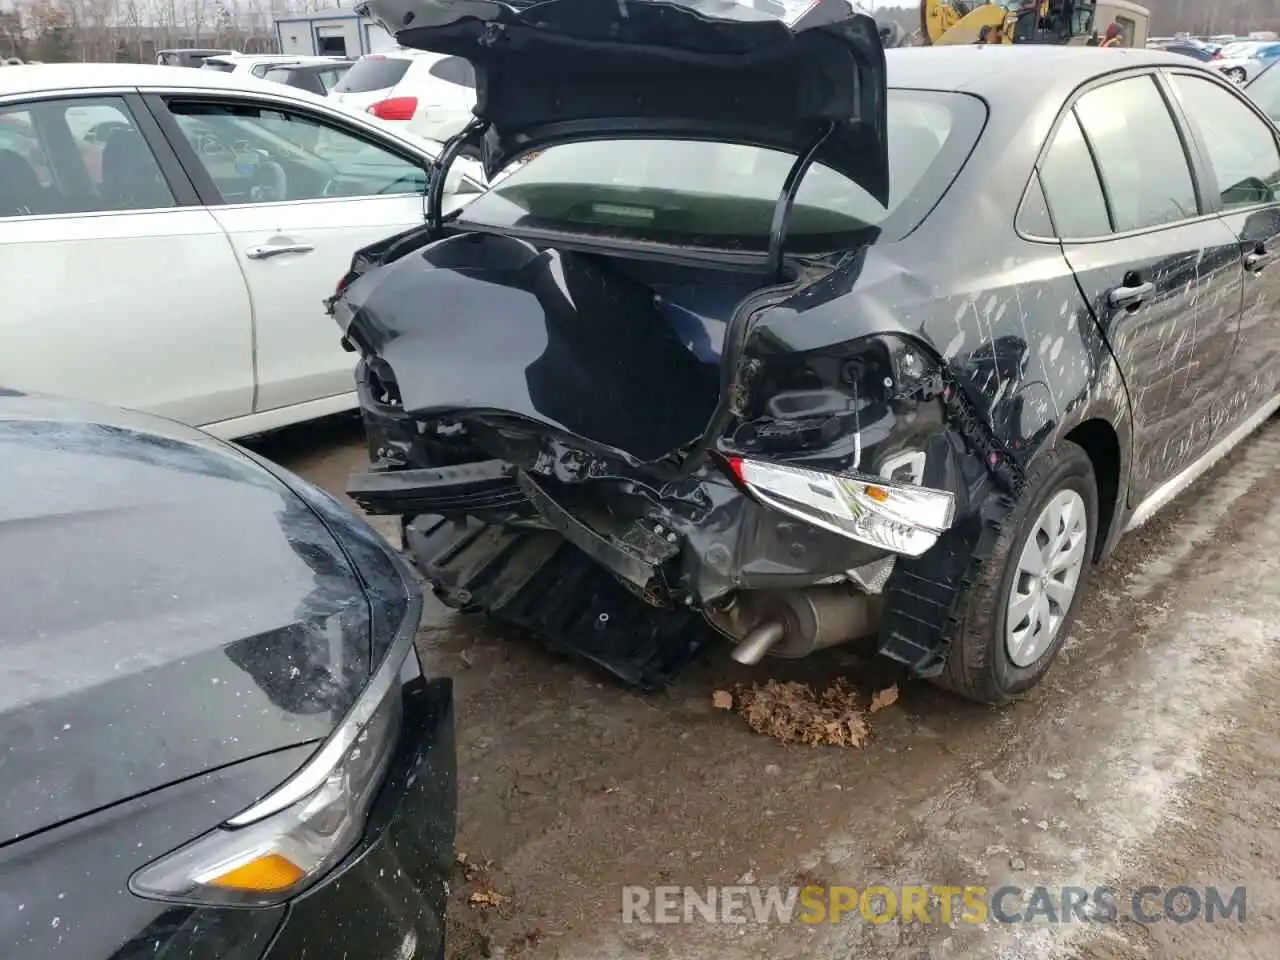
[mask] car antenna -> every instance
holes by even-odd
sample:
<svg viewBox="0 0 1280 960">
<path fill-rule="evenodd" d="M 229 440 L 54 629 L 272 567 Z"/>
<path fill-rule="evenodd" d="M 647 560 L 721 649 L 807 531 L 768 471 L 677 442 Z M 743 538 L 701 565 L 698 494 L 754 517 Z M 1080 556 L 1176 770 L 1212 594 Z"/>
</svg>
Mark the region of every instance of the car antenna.
<svg viewBox="0 0 1280 960">
<path fill-rule="evenodd" d="M 444 190 L 448 172 L 454 161 L 464 146 L 471 142 L 473 137 L 478 138 L 489 128 L 489 120 L 474 118 L 457 134 L 446 142 L 436 162 L 437 170 L 436 176 L 430 181 L 428 188 L 427 219 L 429 228 L 433 231 L 439 230 L 442 224 L 442 211 Z"/>
<path fill-rule="evenodd" d="M 834 121 L 827 121 L 821 131 L 803 153 L 796 157 L 785 179 L 775 205 L 769 234 L 768 261 L 769 270 L 778 283 L 784 279 L 784 247 L 788 219 L 801 182 L 816 158 L 818 152 L 836 127 Z"/>
</svg>

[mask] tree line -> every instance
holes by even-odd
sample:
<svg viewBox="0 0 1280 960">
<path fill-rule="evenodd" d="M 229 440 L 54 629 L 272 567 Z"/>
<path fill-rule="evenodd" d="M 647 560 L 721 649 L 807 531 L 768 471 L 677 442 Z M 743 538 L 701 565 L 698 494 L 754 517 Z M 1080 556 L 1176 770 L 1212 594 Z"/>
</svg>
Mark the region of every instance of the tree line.
<svg viewBox="0 0 1280 960">
<path fill-rule="evenodd" d="M 310 12 L 328 4 L 315 0 L 149 0 L 20 0 L 0 9 L 0 62 L 12 58 L 27 61 L 60 62 L 70 61 L 93 62 L 111 61 L 154 62 L 157 50 L 185 47 L 210 47 L 262 53 L 275 51 L 274 17 L 290 13 Z"/>
</svg>

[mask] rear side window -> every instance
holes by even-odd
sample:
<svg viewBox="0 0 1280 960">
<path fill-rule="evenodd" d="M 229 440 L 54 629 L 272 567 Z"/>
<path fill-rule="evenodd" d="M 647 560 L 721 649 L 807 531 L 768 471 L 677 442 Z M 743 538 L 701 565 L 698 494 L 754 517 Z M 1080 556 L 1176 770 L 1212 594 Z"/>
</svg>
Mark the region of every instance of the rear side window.
<svg viewBox="0 0 1280 960">
<path fill-rule="evenodd" d="M 350 67 L 343 66 L 314 72 L 315 76 L 321 87 L 326 92 L 331 91 Z"/>
<path fill-rule="evenodd" d="M 54 187 L 52 171 L 45 148 L 35 126 L 30 111 L 22 109 L 0 110 L 0 217 L 42 212 L 38 194 L 34 193 L 36 187 L 43 191 Z"/>
<path fill-rule="evenodd" d="M 124 100 L 118 97 L 57 99 L 11 108 L 0 108 L 0 217 L 147 210 L 174 207 L 176 202 L 158 164 Z M 58 164 L 49 162 L 52 155 L 58 158 Z"/>
<path fill-rule="evenodd" d="M 429 72 L 435 77 L 454 84 L 475 89 L 475 77 L 473 68 L 470 62 L 460 57 L 447 57 L 434 63 L 430 67 Z"/>
<path fill-rule="evenodd" d="M 1017 215 L 1016 228 L 1024 235 L 1035 237 L 1051 237 L 1055 235 L 1041 181 L 1038 173 L 1033 172 Z"/>
<path fill-rule="evenodd" d="M 1076 103 L 1076 114 L 1095 154 L 1117 233 L 1158 226 L 1196 216 L 1199 212 L 1191 171 L 1180 136 L 1163 97 L 1153 77 L 1145 75 L 1116 81 L 1088 92 Z"/>
<path fill-rule="evenodd" d="M 690 140 L 635 139 L 570 143 L 545 149 L 466 207 L 465 220 L 492 228 L 553 230 L 670 244 L 751 251 L 766 250 L 776 200 L 795 157 L 786 153 L 744 145 Z M 976 98 L 957 93 L 891 89 L 887 100 L 891 197 L 884 207 L 860 186 L 830 168 L 815 163 L 802 181 L 788 222 L 787 247 L 792 253 L 830 251 L 860 240 L 874 227 L 885 242 L 898 239 L 915 229 L 955 179 L 981 133 L 986 119 L 985 105 Z"/>
<path fill-rule="evenodd" d="M 1208 152 L 1224 208 L 1228 209 L 1274 201 L 1280 188 L 1280 153 L 1273 130 L 1237 97 L 1209 80 L 1184 74 L 1174 74 L 1170 80 L 1187 115 L 1199 132 Z"/>
<path fill-rule="evenodd" d="M 1250 98 L 1275 122 L 1280 123 L 1280 65 L 1273 65 L 1261 73 L 1247 86 L 1246 91 Z"/>
<path fill-rule="evenodd" d="M 361 93 L 390 88 L 398 84 L 408 70 L 411 63 L 409 58 L 372 55 L 361 58 L 351 67 L 333 88 L 333 92 Z"/>
<path fill-rule="evenodd" d="M 1065 239 L 1081 239 L 1108 235 L 1111 229 L 1106 203 L 1093 160 L 1074 111 L 1066 115 L 1040 165 L 1040 175 L 1045 195 L 1058 237 Z"/>
</svg>

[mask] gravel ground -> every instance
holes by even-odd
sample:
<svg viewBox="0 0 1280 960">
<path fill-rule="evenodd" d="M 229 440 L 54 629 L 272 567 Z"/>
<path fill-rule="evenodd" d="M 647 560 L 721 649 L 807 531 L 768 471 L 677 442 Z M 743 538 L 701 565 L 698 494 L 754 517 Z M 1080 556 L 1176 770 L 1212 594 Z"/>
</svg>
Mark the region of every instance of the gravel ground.
<svg viewBox="0 0 1280 960">
<path fill-rule="evenodd" d="M 449 958 L 777 958 L 1218 958 L 1274 957 L 1280 884 L 1280 667 L 1275 656 L 1280 627 L 1280 422 L 1273 421 L 1157 521 L 1125 540 L 1114 560 L 1094 572 L 1083 610 L 1058 666 L 1033 699 L 1001 712 L 966 704 L 847 648 L 795 663 L 739 667 L 720 648 L 664 692 L 646 697 L 625 690 L 585 665 L 553 657 L 528 640 L 433 605 L 419 641 L 431 669 L 456 678 L 460 775 L 459 868 L 452 907 Z M 837 924 L 622 924 L 622 886 L 765 884 L 1016 886 L 1020 888 L 1110 885 L 1122 892 L 1116 923 L 866 923 L 854 912 Z M 898 702 L 870 717 L 871 737 L 862 749 L 786 746 L 750 731 L 738 716 L 713 706 L 713 693 L 741 682 L 798 679 L 822 687 L 843 675 L 867 695 L 897 683 Z M 335 493 L 365 460 L 358 422 L 343 418 L 268 438 L 255 446 Z M 1181 885 L 1247 887 L 1247 921 L 1138 924 L 1124 919 L 1130 890 Z"/>
</svg>

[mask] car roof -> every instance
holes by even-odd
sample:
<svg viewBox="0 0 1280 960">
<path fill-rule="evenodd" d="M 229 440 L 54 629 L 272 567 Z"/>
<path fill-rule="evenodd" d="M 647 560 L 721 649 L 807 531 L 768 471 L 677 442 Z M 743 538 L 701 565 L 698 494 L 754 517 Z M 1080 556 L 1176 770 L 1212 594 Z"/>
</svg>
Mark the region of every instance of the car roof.
<svg viewBox="0 0 1280 960">
<path fill-rule="evenodd" d="M 290 88 L 266 81 L 227 74 L 216 71 L 147 64 L 105 63 L 53 63 L 49 64 L 31 64 L 0 69 L 0 96 L 29 93 L 47 93 L 96 87 L 154 87 L 251 91 L 269 90 L 278 94 L 281 89 L 291 91 L 288 95 L 297 96 Z"/>
<path fill-rule="evenodd" d="M 281 63 L 273 66 L 273 69 L 291 70 L 300 72 L 307 71 L 320 71 L 334 68 L 336 66 L 351 66 L 356 61 L 341 59 L 337 60 L 310 61 Z"/>
<path fill-rule="evenodd" d="M 381 59 L 436 60 L 451 56 L 437 52 L 407 48 L 397 48 L 383 51 L 375 51 L 361 56 L 359 60 L 376 59 Z"/>
<path fill-rule="evenodd" d="M 965 44 L 936 47 L 894 48 L 886 51 L 889 86 L 937 90 L 958 90 L 996 99 L 1013 91 L 1035 95 L 1051 86 L 1072 88 L 1104 73 L 1129 67 L 1168 65 L 1194 69 L 1197 63 L 1184 56 L 1157 50 L 1028 44 L 998 45 Z M 1019 74 L 1036 81 L 1020 84 L 1015 80 Z"/>
<path fill-rule="evenodd" d="M 286 61 L 303 58 L 318 59 L 314 55 L 294 54 L 255 54 L 239 52 L 235 52 L 209 58 L 216 60 L 241 61 L 255 60 L 260 61 Z"/>
</svg>

